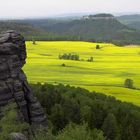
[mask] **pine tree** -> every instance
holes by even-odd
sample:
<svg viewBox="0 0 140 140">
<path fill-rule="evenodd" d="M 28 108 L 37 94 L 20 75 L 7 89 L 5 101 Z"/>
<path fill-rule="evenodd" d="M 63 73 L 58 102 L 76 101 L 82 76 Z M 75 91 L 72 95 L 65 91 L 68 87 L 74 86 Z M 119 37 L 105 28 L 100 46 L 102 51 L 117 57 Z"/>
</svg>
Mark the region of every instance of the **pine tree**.
<svg viewBox="0 0 140 140">
<path fill-rule="evenodd" d="M 117 139 L 119 136 L 117 123 L 116 119 L 114 115 L 110 113 L 111 114 L 108 114 L 104 121 L 103 126 L 102 124 L 102 129 L 104 133 L 104 134 L 108 140 L 117 140 Z"/>
</svg>

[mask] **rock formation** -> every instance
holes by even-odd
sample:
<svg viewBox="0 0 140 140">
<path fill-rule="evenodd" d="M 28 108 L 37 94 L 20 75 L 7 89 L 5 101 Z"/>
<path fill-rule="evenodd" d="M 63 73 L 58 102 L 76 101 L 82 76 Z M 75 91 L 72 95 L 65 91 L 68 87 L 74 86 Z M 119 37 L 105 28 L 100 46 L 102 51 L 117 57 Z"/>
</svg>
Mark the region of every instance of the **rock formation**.
<svg viewBox="0 0 140 140">
<path fill-rule="evenodd" d="M 11 140 L 28 140 L 25 135 L 24 135 L 20 133 L 12 133 L 10 134 Z"/>
<path fill-rule="evenodd" d="M 21 35 L 14 31 L 7 31 L 0 35 L 0 108 L 7 105 L 10 102 L 15 102 L 17 105 L 21 115 L 21 119 L 23 119 L 23 120 L 31 125 L 43 126 L 45 127 L 47 126 L 46 121 L 46 117 L 44 114 L 43 109 L 37 99 L 33 94 L 31 90 L 27 81 L 27 79 L 22 69 L 22 68 L 26 62 L 26 47 L 24 38 Z"/>
</svg>

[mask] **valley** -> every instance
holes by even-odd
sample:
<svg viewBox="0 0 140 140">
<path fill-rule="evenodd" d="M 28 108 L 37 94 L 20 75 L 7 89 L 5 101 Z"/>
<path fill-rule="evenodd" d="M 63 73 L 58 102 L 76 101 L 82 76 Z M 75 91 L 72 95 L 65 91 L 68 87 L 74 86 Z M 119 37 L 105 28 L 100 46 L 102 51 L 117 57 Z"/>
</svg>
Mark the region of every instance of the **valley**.
<svg viewBox="0 0 140 140">
<path fill-rule="evenodd" d="M 116 97 L 118 99 L 126 102 L 130 102 L 136 105 L 140 105 L 140 77 L 139 73 L 140 67 L 140 46 L 135 46 L 121 47 L 110 44 L 103 43 L 95 43 L 72 41 L 52 41 L 54 42 L 48 41 L 37 41 L 35 46 L 30 42 L 26 42 L 28 55 L 27 63 L 24 68 L 30 83 L 35 83 L 39 82 L 43 83 L 45 82 L 53 84 L 58 84 L 60 83 L 67 84 L 79 87 L 83 87 L 91 91 L 99 92 Z M 68 60 L 58 59 L 59 55 L 66 53 L 73 53 L 78 54 L 80 58 L 79 61 L 72 60 Z M 124 81 L 128 78 L 133 79 L 135 89 L 124 88 Z M 93 62 L 89 62 L 87 61 L 89 57 L 93 57 Z M 99 44 L 100 49 L 96 49 L 96 44 Z"/>
</svg>

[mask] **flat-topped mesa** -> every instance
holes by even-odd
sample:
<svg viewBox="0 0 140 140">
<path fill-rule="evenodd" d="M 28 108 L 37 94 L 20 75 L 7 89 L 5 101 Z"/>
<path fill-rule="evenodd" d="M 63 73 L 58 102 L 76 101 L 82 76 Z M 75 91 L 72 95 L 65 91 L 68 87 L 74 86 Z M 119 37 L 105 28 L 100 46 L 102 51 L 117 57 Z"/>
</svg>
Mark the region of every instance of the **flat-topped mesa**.
<svg viewBox="0 0 140 140">
<path fill-rule="evenodd" d="M 101 14 L 91 15 L 83 16 L 83 19 L 87 20 L 85 19 L 96 20 L 103 20 L 101 19 L 105 20 L 114 19 L 116 18 L 112 15 L 110 14 L 106 14 L 105 13 Z"/>
<path fill-rule="evenodd" d="M 46 117 L 44 114 L 43 108 L 41 106 L 36 97 L 34 97 L 27 81 L 26 75 L 24 73 L 22 69 L 23 66 L 26 62 L 26 47 L 24 37 L 14 31 L 9 31 L 2 33 L 0 36 L 0 108 L 7 105 L 10 102 L 15 102 L 17 105 L 18 110 L 19 110 L 21 115 L 21 119 L 28 123 L 32 125 L 36 125 L 47 126 L 46 121 Z"/>
</svg>

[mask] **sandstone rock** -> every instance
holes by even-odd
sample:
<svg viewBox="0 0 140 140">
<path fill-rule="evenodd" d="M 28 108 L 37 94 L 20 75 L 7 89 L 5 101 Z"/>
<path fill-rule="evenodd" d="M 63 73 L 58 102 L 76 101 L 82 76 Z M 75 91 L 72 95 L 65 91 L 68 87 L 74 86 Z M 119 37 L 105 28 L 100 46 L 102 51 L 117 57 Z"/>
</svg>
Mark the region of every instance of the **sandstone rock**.
<svg viewBox="0 0 140 140">
<path fill-rule="evenodd" d="M 24 121 L 32 125 L 41 125 L 45 127 L 47 126 L 46 115 L 45 117 L 43 109 L 37 99 L 33 94 L 31 89 L 27 81 L 26 75 L 24 73 L 22 69 L 23 66 L 26 62 L 26 56 L 27 58 L 26 51 L 26 47 L 24 38 L 21 35 L 14 31 L 8 31 L 0 35 L 0 85 L 0 107 L 7 105 L 9 101 L 15 101 L 24 119 Z"/>
<path fill-rule="evenodd" d="M 28 140 L 26 136 L 21 133 L 11 133 L 10 136 L 11 139 L 14 140 Z"/>
</svg>

